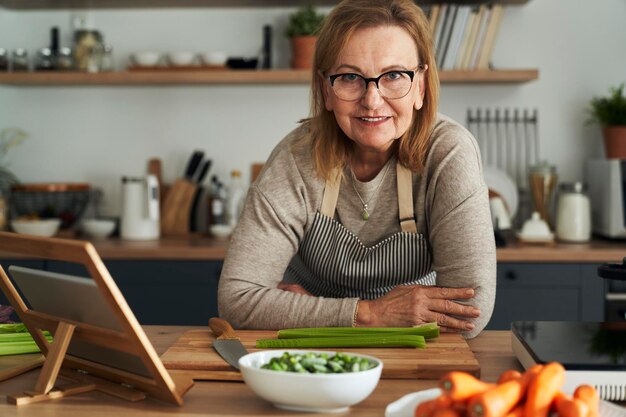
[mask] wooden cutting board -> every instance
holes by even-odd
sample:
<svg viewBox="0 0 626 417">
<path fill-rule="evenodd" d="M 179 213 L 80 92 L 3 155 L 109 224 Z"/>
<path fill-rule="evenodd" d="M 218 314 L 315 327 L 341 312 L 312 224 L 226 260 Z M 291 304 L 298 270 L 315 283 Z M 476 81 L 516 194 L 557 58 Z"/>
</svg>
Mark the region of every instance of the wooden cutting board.
<svg viewBox="0 0 626 417">
<path fill-rule="evenodd" d="M 382 379 L 436 379 L 447 372 L 455 370 L 468 372 L 478 377 L 480 376 L 480 368 L 477 360 L 462 335 L 446 333 L 435 339 L 428 341 L 426 349 L 406 348 L 353 348 L 340 350 L 370 355 L 383 360 Z M 225 362 L 212 347 L 212 341 L 216 338 L 208 328 L 207 330 L 190 330 L 183 334 L 161 357 L 164 366 L 175 373 L 183 372 L 195 380 L 241 380 L 241 374 Z M 249 352 L 260 350 L 254 347 L 257 339 L 277 337 L 275 331 L 236 330 L 243 344 Z"/>
<path fill-rule="evenodd" d="M 8 356 L 0 356 L 0 382 L 43 365 L 44 359 L 43 355 L 37 353 L 35 354 L 12 355 Z"/>
</svg>

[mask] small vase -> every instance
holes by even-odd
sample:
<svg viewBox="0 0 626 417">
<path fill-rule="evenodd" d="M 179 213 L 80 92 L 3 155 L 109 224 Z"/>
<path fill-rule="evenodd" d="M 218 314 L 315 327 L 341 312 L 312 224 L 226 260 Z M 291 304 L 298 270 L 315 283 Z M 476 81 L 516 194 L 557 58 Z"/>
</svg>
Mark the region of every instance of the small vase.
<svg viewBox="0 0 626 417">
<path fill-rule="evenodd" d="M 291 66 L 295 69 L 308 69 L 312 68 L 314 54 L 315 52 L 315 46 L 317 38 L 316 36 L 298 36 L 291 38 L 292 52 Z"/>
<path fill-rule="evenodd" d="M 606 156 L 607 159 L 626 159 L 626 126 L 609 126 L 603 128 L 603 132 Z"/>
</svg>

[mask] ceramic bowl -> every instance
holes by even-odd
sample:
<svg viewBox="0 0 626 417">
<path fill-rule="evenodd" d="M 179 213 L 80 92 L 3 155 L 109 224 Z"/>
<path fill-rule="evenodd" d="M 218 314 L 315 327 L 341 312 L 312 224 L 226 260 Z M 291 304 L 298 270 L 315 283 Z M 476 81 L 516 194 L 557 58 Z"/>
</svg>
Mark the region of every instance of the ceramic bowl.
<svg viewBox="0 0 626 417">
<path fill-rule="evenodd" d="M 51 219 L 38 219 L 28 220 L 16 219 L 11 221 L 11 226 L 14 231 L 19 234 L 23 234 L 46 237 L 54 236 L 58 231 L 61 224 L 61 220 L 57 218 L 53 218 Z"/>
<path fill-rule="evenodd" d="M 175 66 L 183 66 L 192 65 L 196 56 L 193 52 L 183 51 L 173 52 L 168 54 L 167 56 L 170 63 Z"/>
<path fill-rule="evenodd" d="M 145 52 L 138 52 L 131 55 L 131 59 L 136 65 L 145 67 L 150 66 L 157 66 L 161 58 L 160 54 L 156 52 L 147 51 Z"/>
<path fill-rule="evenodd" d="M 208 52 L 201 55 L 202 61 L 207 65 L 220 66 L 225 65 L 228 58 L 225 52 L 214 51 L 216 52 Z"/>
<path fill-rule="evenodd" d="M 286 350 L 265 350 L 247 354 L 239 359 L 239 364 L 244 381 L 256 394 L 280 408 L 297 411 L 318 412 L 339 412 L 347 410 L 349 406 L 359 403 L 370 395 L 377 385 L 381 375 L 383 365 L 380 360 L 371 356 L 347 352 L 348 355 L 366 358 L 376 363 L 375 367 L 365 371 L 333 374 L 318 374 L 285 372 L 261 369 L 262 365 L 269 362 L 271 358 L 281 356 Z M 289 353 L 322 352 L 318 351 L 287 350 Z M 336 352 L 324 351 L 323 353 L 333 354 Z"/>
<path fill-rule="evenodd" d="M 259 61 L 257 57 L 234 57 L 228 59 L 226 63 L 227 66 L 232 69 L 256 69 L 258 65 L 258 61 Z"/>
<path fill-rule="evenodd" d="M 532 241 L 551 241 L 554 236 L 546 222 L 542 220 L 538 212 L 533 212 L 531 218 L 525 221 L 520 232 L 519 231 L 518 236 L 521 240 Z"/>
<path fill-rule="evenodd" d="M 82 229 L 84 233 L 91 237 L 98 239 L 103 239 L 109 237 L 114 231 L 117 223 L 113 220 L 107 219 L 88 219 L 82 221 Z"/>
<path fill-rule="evenodd" d="M 224 239 L 229 237 L 233 230 L 232 226 L 226 225 L 213 225 L 209 227 L 209 231 L 212 236 L 216 238 Z"/>
</svg>

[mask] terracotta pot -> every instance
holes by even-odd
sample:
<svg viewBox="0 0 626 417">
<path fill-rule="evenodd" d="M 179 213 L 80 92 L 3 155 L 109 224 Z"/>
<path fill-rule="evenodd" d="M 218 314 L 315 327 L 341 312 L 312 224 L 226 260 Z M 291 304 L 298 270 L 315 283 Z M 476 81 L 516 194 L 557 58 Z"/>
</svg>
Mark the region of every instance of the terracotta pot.
<svg viewBox="0 0 626 417">
<path fill-rule="evenodd" d="M 316 36 L 300 36 L 291 38 L 292 52 L 292 57 L 291 66 L 295 69 L 308 69 L 312 68 L 313 59 L 315 50 L 315 45 L 317 38 Z"/>
<path fill-rule="evenodd" d="M 611 126 L 609 127 L 604 127 L 603 129 L 606 157 L 608 159 L 626 159 L 626 126 Z"/>
</svg>

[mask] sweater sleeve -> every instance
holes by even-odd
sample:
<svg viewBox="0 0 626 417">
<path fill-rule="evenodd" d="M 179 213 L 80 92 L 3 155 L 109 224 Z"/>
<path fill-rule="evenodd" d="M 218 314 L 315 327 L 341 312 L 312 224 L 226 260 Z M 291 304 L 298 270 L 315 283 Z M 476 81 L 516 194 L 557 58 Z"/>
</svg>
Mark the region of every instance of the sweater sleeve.
<svg viewBox="0 0 626 417">
<path fill-rule="evenodd" d="M 220 279 L 218 294 L 218 305 L 220 316 L 226 319 L 236 328 L 259 329 L 276 329 L 298 327 L 351 326 L 357 299 L 326 298 L 303 295 L 277 289 L 290 262 L 297 250 L 305 231 L 310 212 L 317 203 L 309 185 L 305 184 L 291 154 L 284 150 L 280 155 L 271 157 L 258 180 L 249 191 L 239 223 L 232 236 Z"/>
<path fill-rule="evenodd" d="M 469 132 L 460 126 L 456 125 L 442 131 L 433 146 L 430 159 L 427 163 L 428 187 L 426 198 L 426 218 L 433 259 L 433 268 L 437 274 L 437 285 L 445 287 L 470 287 L 475 289 L 475 297 L 467 302 L 481 309 L 481 316 L 471 321 L 476 327 L 463 335 L 468 338 L 476 337 L 487 324 L 491 316 L 495 300 L 496 280 L 496 259 L 494 235 L 491 221 L 487 187 L 483 178 L 479 151 L 476 142 Z"/>
</svg>

